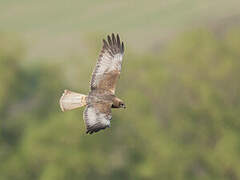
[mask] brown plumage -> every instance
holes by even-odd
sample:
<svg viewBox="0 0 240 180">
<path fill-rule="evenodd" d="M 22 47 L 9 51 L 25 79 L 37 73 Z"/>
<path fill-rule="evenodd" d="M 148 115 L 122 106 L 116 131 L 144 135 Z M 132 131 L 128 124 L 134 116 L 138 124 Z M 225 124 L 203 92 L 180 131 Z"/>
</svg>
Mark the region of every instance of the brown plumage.
<svg viewBox="0 0 240 180">
<path fill-rule="evenodd" d="M 88 95 L 85 95 L 65 90 L 60 100 L 60 106 L 62 111 L 71 110 L 76 108 L 81 107 L 86 105 L 83 115 L 86 127 L 86 132 L 91 134 L 107 127 L 110 127 L 110 121 L 112 118 L 111 112 L 111 108 L 124 108 L 126 107 L 123 101 L 115 96 L 115 91 L 118 78 L 119 79 L 124 51 L 124 45 L 120 40 L 119 35 L 115 36 L 113 33 L 112 36 L 107 36 L 107 41 L 103 39 L 103 46 L 96 64 L 95 68 L 93 72 L 91 81 L 90 86 L 90 91 Z"/>
</svg>

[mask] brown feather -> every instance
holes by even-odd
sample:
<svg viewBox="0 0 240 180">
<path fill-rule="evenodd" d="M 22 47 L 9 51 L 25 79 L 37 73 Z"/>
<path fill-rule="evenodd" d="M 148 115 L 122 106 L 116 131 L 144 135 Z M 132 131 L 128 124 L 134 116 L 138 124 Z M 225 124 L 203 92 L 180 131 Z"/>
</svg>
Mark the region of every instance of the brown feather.
<svg viewBox="0 0 240 180">
<path fill-rule="evenodd" d="M 114 95 L 115 93 L 116 85 L 120 75 L 123 56 L 124 50 L 124 44 L 120 40 L 118 33 L 116 36 L 113 34 L 107 36 L 107 40 L 103 39 L 103 46 L 98 58 L 97 63 L 93 72 L 91 82 L 91 88 L 88 96 L 82 94 L 76 93 L 69 91 L 65 91 L 63 95 L 60 100 L 60 106 L 63 111 L 68 110 L 74 109 L 86 105 L 83 115 L 86 127 L 86 133 L 93 134 L 91 133 L 97 132 L 110 126 L 110 121 L 112 117 L 111 112 L 111 108 L 126 108 L 126 107 L 122 100 L 118 98 Z"/>
<path fill-rule="evenodd" d="M 115 89 L 116 87 L 117 81 L 119 78 L 120 72 L 118 71 L 112 71 L 112 72 L 105 74 L 103 78 L 99 83 L 99 84 L 98 88 L 102 89 L 109 90 L 114 94 L 115 93 Z"/>
<path fill-rule="evenodd" d="M 119 35 L 115 36 L 113 33 L 111 36 L 107 35 L 107 42 L 104 38 L 103 41 L 103 47 L 100 54 L 94 71 L 92 76 L 91 85 L 91 90 L 98 89 L 103 89 L 107 91 L 112 91 L 110 92 L 115 93 L 116 84 L 120 74 L 121 68 L 122 60 L 124 49 L 123 41 L 121 46 L 121 43 Z"/>
<path fill-rule="evenodd" d="M 91 133 L 97 132 L 102 129 L 105 129 L 106 127 L 110 127 L 110 121 L 112 117 L 111 112 L 111 103 L 107 103 L 104 102 L 100 103 L 93 103 L 88 105 L 84 111 L 84 115 L 83 115 L 86 127 L 86 133 L 93 134 Z"/>
</svg>

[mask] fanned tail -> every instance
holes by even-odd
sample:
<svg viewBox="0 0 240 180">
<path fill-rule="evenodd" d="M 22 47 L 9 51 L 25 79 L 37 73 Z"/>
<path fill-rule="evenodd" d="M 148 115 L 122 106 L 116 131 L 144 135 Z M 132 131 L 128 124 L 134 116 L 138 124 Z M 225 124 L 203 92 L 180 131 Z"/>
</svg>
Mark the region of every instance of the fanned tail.
<svg viewBox="0 0 240 180">
<path fill-rule="evenodd" d="M 68 90 L 64 90 L 64 92 L 61 98 L 60 99 L 59 103 L 62 111 L 64 112 L 65 111 L 75 109 L 86 105 L 86 100 L 87 96 L 79 93 L 73 92 Z"/>
</svg>

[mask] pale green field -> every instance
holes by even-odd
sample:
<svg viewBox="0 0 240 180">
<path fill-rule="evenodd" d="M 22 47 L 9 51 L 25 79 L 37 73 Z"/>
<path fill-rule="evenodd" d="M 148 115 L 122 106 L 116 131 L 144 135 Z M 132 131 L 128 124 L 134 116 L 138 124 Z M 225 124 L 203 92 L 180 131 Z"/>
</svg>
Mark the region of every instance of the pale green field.
<svg viewBox="0 0 240 180">
<path fill-rule="evenodd" d="M 234 0 L 203 0 L 199 1 L 189 0 L 179 0 L 159 1 L 155 0 L 149 1 L 126 0 L 118 1 L 101 0 L 97 1 L 87 1 L 71 0 L 67 1 L 61 0 L 43 0 L 39 1 L 27 0 L 0 0 L 0 31 L 15 33 L 23 39 L 26 44 L 28 50 L 27 55 L 27 59 L 42 58 L 56 58 L 72 56 L 86 53 L 89 45 L 84 44 L 90 37 L 101 40 L 106 34 L 113 32 L 119 32 L 122 37 L 127 44 L 128 49 L 139 52 L 144 51 L 151 51 L 158 50 L 160 46 L 176 34 L 183 31 L 196 27 L 210 25 L 220 23 L 226 19 L 240 16 L 240 1 Z"/>
</svg>

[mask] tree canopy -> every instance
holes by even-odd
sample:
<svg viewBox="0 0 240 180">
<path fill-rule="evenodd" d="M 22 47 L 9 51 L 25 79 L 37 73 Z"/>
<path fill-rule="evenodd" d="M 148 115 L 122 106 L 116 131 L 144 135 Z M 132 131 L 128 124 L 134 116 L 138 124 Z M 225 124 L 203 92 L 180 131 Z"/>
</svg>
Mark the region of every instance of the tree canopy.
<svg viewBox="0 0 240 180">
<path fill-rule="evenodd" d="M 42 180 L 81 179 L 175 179 L 183 180 L 190 179 L 221 180 L 240 179 L 240 123 L 239 119 L 240 113 L 240 85 L 239 81 L 240 71 L 240 53 L 239 49 L 240 39 L 240 29 L 233 29 L 220 36 L 206 29 L 198 29 L 182 34 L 166 46 L 155 53 L 138 54 L 126 51 L 121 77 L 118 83 L 116 94 L 125 101 L 127 106 L 127 110 L 113 110 L 113 117 L 110 128 L 93 135 L 86 135 L 82 114 L 83 109 L 62 113 L 58 104 L 59 97 L 65 88 L 74 88 L 79 92 L 87 94 L 93 64 L 81 61 L 76 57 L 69 58 L 61 64 L 55 62 L 43 63 L 39 62 L 28 65 L 24 64 L 24 51 L 28 51 L 20 41 L 2 33 L 0 37 L 0 160 L 0 179 L 38 179 Z M 73 81 L 69 81 L 69 76 L 77 76 Z"/>
</svg>

